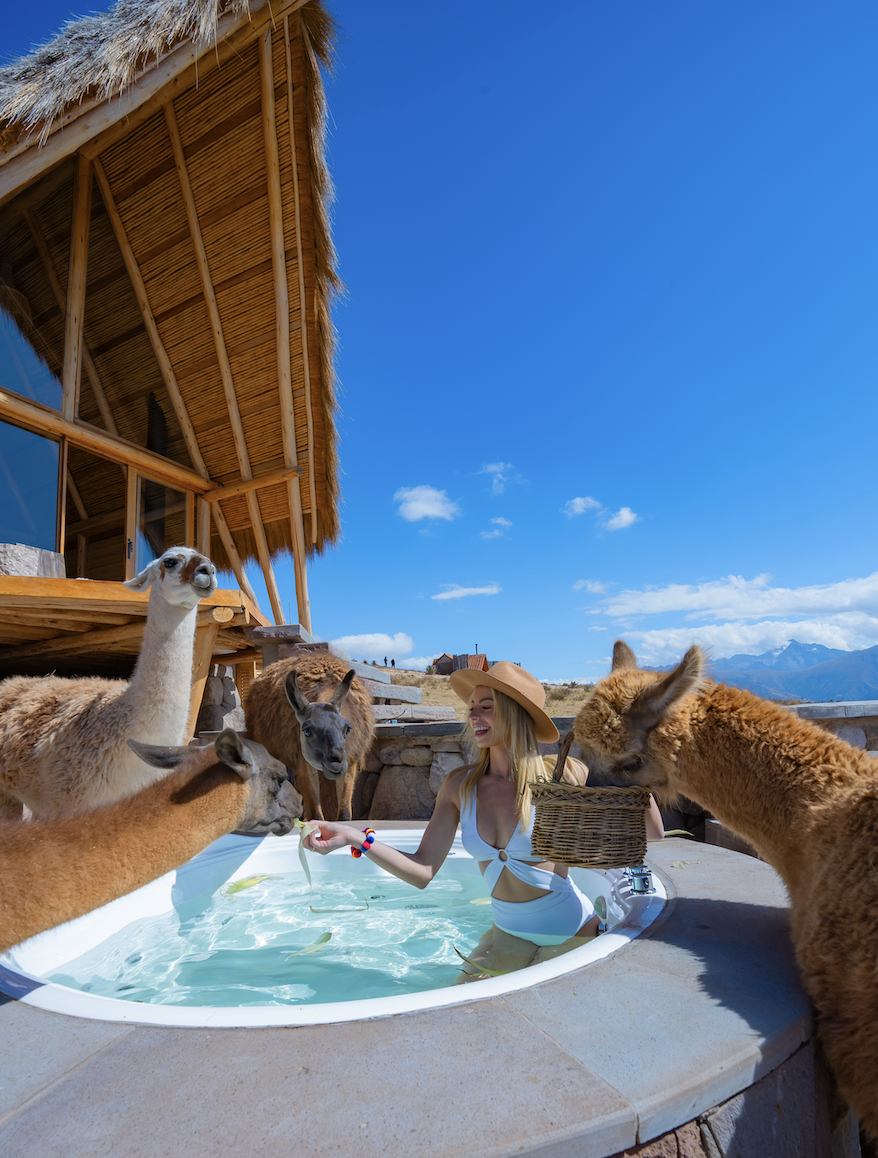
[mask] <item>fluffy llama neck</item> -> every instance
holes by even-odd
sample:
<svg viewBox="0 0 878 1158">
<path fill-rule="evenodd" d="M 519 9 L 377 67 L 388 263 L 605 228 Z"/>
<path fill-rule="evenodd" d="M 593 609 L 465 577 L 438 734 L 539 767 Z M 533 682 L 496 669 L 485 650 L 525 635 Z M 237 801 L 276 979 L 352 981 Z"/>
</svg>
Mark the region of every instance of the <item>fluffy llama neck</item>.
<svg viewBox="0 0 878 1158">
<path fill-rule="evenodd" d="M 872 773 L 871 760 L 816 726 L 741 689 L 708 683 L 702 694 L 688 698 L 670 721 L 656 729 L 655 742 L 665 752 L 670 789 L 699 802 L 724 824 L 747 839 L 781 874 L 789 886 L 795 883 L 813 845 L 814 828 L 822 824 L 828 814 Z"/>
<path fill-rule="evenodd" d="M 198 603 L 190 607 L 169 603 L 163 596 L 158 586 L 154 584 L 150 593 L 147 619 L 140 653 L 129 684 L 123 696 L 130 723 L 129 737 L 145 742 L 174 745 L 184 742 L 190 702 L 194 641 Z"/>
</svg>

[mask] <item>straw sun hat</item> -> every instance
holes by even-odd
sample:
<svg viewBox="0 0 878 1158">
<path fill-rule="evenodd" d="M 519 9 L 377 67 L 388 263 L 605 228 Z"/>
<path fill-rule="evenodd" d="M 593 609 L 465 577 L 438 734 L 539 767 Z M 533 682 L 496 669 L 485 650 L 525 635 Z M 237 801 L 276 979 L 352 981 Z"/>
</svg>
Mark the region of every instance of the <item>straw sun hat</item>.
<svg viewBox="0 0 878 1158">
<path fill-rule="evenodd" d="M 465 669 L 451 673 L 450 680 L 453 690 L 467 704 L 475 687 L 486 686 L 500 691 L 520 705 L 530 716 L 533 722 L 535 736 L 540 742 L 549 743 L 559 740 L 558 730 L 544 710 L 546 694 L 542 684 L 531 674 L 511 662 L 501 661 L 496 663 L 486 672 Z"/>
</svg>

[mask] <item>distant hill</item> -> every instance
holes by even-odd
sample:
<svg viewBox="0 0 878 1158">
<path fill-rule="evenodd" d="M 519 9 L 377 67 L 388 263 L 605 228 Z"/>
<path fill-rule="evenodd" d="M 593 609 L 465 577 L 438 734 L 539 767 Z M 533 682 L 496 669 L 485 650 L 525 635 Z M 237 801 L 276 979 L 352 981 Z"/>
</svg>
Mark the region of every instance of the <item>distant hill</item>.
<svg viewBox="0 0 878 1158">
<path fill-rule="evenodd" d="M 710 660 L 707 673 L 717 681 L 747 689 L 764 698 L 818 702 L 834 700 L 865 700 L 878 699 L 878 646 L 858 651 L 847 652 L 814 644 L 802 644 L 792 639 L 787 646 L 757 655 L 740 654 Z M 672 665 L 658 670 L 670 670 Z"/>
</svg>

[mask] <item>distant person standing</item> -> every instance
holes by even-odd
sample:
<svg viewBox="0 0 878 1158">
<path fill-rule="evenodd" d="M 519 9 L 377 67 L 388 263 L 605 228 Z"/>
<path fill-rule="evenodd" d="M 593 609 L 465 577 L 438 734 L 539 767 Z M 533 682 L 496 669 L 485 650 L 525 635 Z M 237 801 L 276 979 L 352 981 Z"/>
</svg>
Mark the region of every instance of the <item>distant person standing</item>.
<svg viewBox="0 0 878 1158">
<path fill-rule="evenodd" d="M 395 660 L 392 658 L 390 662 L 391 663 L 391 667 L 394 667 L 395 669 Z"/>
<path fill-rule="evenodd" d="M 384 665 L 385 667 L 389 664 L 388 663 L 387 657 L 384 657 Z"/>
</svg>

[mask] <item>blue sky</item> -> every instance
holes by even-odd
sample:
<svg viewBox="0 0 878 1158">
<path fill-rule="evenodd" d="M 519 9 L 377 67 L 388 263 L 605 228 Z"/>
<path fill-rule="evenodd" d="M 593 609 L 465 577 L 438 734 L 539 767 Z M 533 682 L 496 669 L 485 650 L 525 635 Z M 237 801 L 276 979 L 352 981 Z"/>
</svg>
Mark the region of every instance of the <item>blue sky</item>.
<svg viewBox="0 0 878 1158">
<path fill-rule="evenodd" d="M 862 1 L 746 0 L 723 6 L 688 0 L 561 0 L 543 8 L 513 0 L 435 6 L 338 0 L 330 4 L 341 26 L 338 70 L 327 86 L 331 115 L 330 159 L 337 190 L 334 230 L 346 295 L 338 307 L 343 540 L 309 567 L 314 631 L 361 657 L 416 667 L 441 652 L 486 651 L 491 659 L 515 659 L 544 679 L 588 680 L 604 673 L 614 638 L 624 636 L 644 660 L 667 664 L 692 642 L 708 644 L 716 655 L 762 651 L 793 639 L 851 649 L 878 644 L 875 454 L 878 363 L 878 8 Z M 4 23 L 4 57 L 26 50 L 80 11 L 68 2 L 17 6 Z M 291 565 L 278 564 L 284 602 L 295 608 Z"/>
</svg>

